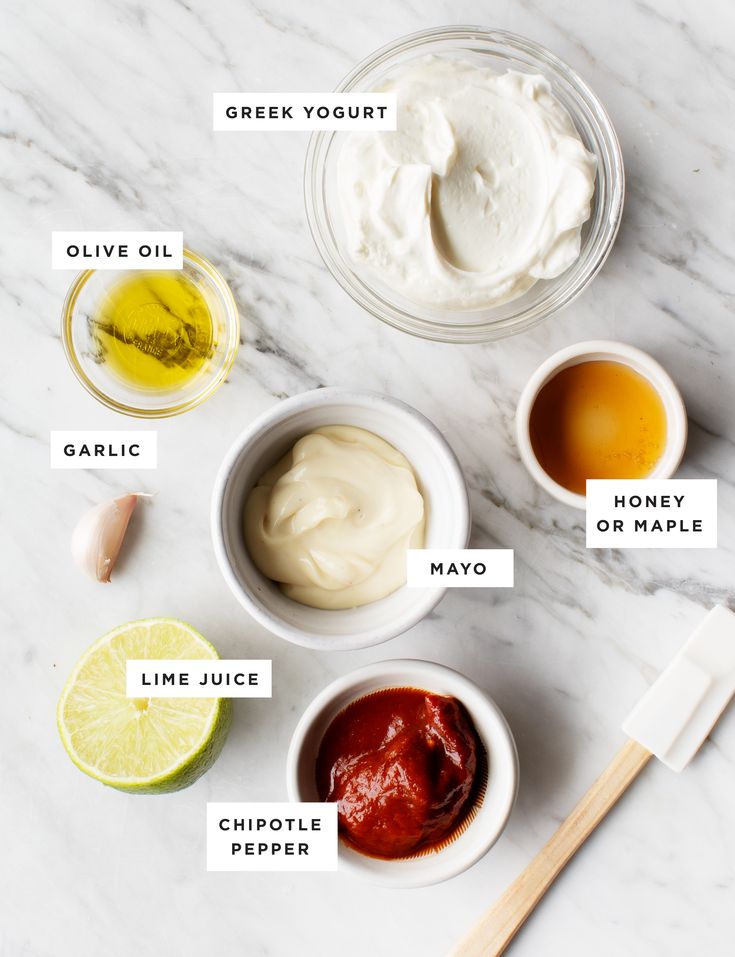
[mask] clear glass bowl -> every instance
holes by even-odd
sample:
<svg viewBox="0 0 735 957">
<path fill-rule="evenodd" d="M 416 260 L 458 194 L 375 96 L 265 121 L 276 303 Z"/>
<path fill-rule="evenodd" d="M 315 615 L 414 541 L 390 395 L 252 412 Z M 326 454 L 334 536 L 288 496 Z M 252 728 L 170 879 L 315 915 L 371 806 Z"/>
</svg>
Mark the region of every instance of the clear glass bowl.
<svg viewBox="0 0 735 957">
<path fill-rule="evenodd" d="M 183 273 L 195 284 L 207 303 L 213 321 L 213 338 L 212 353 L 196 376 L 179 387 L 162 390 L 147 390 L 126 384 L 109 369 L 101 352 L 99 340 L 94 334 L 95 319 L 101 302 L 108 290 L 127 273 L 122 270 L 88 270 L 76 276 L 67 295 L 62 312 L 62 340 L 69 363 L 78 380 L 100 402 L 115 411 L 135 417 L 152 418 L 168 417 L 190 410 L 212 395 L 225 379 L 233 363 L 239 346 L 240 326 L 237 306 L 227 283 L 212 264 L 192 251 L 184 249 Z"/>
<path fill-rule="evenodd" d="M 593 92 L 567 65 L 541 46 L 516 34 L 470 26 L 447 26 L 402 37 L 362 61 L 339 85 L 336 91 L 371 91 L 411 60 L 431 54 L 470 61 L 502 73 L 508 70 L 541 74 L 550 82 L 553 94 L 567 109 L 586 148 L 597 157 L 597 175 L 590 217 L 582 231 L 580 256 L 572 266 L 554 280 L 540 280 L 522 296 L 507 303 L 475 311 L 438 310 L 409 301 L 378 282 L 372 274 L 356 265 L 346 253 L 341 213 L 336 186 L 336 161 L 346 133 L 316 131 L 309 140 L 305 168 L 305 199 L 308 222 L 318 250 L 331 274 L 358 304 L 389 325 L 420 337 L 445 342 L 478 342 L 506 337 L 530 328 L 571 302 L 596 275 L 609 253 L 618 230 L 624 200 L 624 170 L 620 147 L 609 117 Z"/>
</svg>

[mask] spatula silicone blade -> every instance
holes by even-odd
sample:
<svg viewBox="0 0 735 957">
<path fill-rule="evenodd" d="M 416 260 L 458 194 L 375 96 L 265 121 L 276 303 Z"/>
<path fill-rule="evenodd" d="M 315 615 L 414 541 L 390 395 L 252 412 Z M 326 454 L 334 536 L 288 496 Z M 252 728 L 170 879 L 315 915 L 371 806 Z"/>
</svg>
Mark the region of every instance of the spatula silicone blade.
<svg viewBox="0 0 735 957">
<path fill-rule="evenodd" d="M 452 952 L 452 957 L 497 957 L 504 952 L 520 928 L 563 868 L 654 754 L 674 771 L 681 771 L 697 752 L 735 692 L 735 614 L 723 606 L 717 606 L 710 612 L 622 724 L 629 739 L 610 764 L 535 858 Z"/>
</svg>

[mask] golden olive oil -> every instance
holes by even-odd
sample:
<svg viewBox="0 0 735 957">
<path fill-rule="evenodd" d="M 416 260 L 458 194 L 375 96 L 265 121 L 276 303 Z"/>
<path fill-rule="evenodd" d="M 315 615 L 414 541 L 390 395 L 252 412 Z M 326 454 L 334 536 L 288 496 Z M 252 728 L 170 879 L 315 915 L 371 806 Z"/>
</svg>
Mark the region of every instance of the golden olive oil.
<svg viewBox="0 0 735 957">
<path fill-rule="evenodd" d="M 625 364 L 613 361 L 596 360 L 583 362 L 562 370 L 543 386 L 534 403 L 530 418 L 530 434 L 533 450 L 541 466 L 554 481 L 573 492 L 585 495 L 587 479 L 638 479 L 650 474 L 663 453 L 666 441 L 666 412 L 659 394 L 647 379 Z"/>
<path fill-rule="evenodd" d="M 187 385 L 204 367 L 214 351 L 214 335 L 212 315 L 203 294 L 195 283 L 182 272 L 151 272 L 131 273 L 111 287 L 103 298 L 93 322 L 101 359 L 115 376 L 129 386 L 148 391 L 166 391 Z"/>
</svg>

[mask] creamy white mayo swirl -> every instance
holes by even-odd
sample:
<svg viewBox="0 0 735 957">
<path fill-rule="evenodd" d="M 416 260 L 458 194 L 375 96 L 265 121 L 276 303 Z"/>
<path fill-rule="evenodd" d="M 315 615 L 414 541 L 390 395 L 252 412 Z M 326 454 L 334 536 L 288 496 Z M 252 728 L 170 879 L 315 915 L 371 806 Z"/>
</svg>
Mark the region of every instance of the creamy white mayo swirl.
<svg viewBox="0 0 735 957">
<path fill-rule="evenodd" d="M 542 76 L 508 72 L 502 75 L 464 61 L 438 57 L 420 58 L 380 87 L 380 91 L 397 93 L 399 130 L 355 132 L 347 136 L 337 159 L 338 192 L 349 254 L 395 292 L 412 301 L 450 310 L 475 310 L 505 302 L 526 292 L 537 280 L 557 277 L 579 257 L 581 225 L 589 218 L 596 171 L 596 158 L 586 150 L 569 116 Z"/>
<path fill-rule="evenodd" d="M 281 585 L 285 594 L 299 602 L 323 609 L 351 608 L 386 597 L 406 582 L 406 549 L 424 546 L 424 505 L 411 465 L 402 454 L 379 436 L 353 426 L 325 426 L 298 440 L 292 450 L 262 476 L 247 498 L 244 513 L 245 542 L 252 559 L 263 574 Z"/>
</svg>

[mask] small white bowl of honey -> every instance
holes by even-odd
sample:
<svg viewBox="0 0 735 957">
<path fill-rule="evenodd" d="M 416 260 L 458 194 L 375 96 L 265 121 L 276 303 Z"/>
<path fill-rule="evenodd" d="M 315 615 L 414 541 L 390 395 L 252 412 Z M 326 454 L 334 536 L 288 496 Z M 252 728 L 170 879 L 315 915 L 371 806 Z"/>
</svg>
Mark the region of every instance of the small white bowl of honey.
<svg viewBox="0 0 735 957">
<path fill-rule="evenodd" d="M 665 479 L 673 477 L 683 457 L 687 439 L 687 413 L 681 396 L 673 380 L 658 362 L 638 348 L 617 341 L 595 340 L 570 345 L 551 356 L 533 373 L 520 396 L 516 418 L 517 440 L 521 459 L 533 478 L 555 498 L 578 509 L 586 509 L 586 479 Z"/>
</svg>

